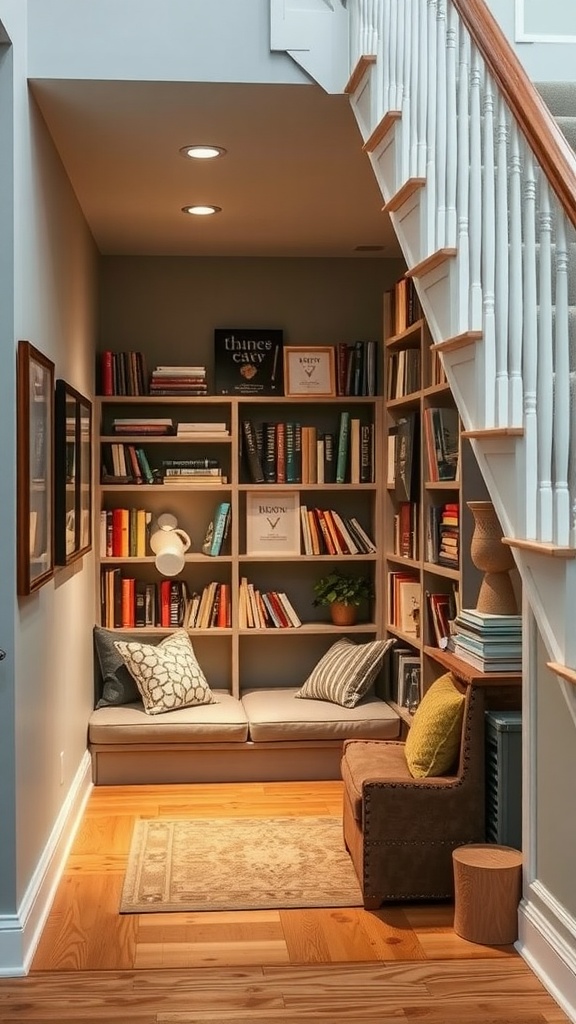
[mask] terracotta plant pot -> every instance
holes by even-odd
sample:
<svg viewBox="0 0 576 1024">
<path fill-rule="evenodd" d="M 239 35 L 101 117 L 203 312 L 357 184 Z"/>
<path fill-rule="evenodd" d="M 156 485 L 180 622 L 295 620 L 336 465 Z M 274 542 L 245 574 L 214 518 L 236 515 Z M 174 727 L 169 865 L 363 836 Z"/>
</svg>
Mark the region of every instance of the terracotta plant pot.
<svg viewBox="0 0 576 1024">
<path fill-rule="evenodd" d="M 356 624 L 358 613 L 358 608 L 354 605 L 348 605 L 334 602 L 329 605 L 330 613 L 333 624 L 340 626 L 349 626 Z"/>
</svg>

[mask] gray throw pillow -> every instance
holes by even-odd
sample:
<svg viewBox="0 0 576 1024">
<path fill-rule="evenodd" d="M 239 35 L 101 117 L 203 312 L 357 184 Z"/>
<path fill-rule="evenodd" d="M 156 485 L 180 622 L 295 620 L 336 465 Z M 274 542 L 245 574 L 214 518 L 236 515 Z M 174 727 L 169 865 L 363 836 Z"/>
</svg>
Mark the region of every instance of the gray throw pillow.
<svg viewBox="0 0 576 1024">
<path fill-rule="evenodd" d="M 97 708 L 108 706 L 117 706 L 141 701 L 141 696 L 135 680 L 129 671 L 121 655 L 113 642 L 119 638 L 117 633 L 99 626 L 94 626 L 94 641 L 102 678 L 102 693 L 96 705 Z"/>
</svg>

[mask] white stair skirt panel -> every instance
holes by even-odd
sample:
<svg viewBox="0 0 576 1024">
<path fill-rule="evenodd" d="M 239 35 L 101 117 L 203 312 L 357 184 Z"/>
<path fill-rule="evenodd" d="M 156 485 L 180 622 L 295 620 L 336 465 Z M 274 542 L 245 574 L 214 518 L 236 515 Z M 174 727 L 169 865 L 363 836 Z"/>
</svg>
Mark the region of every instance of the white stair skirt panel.
<svg viewBox="0 0 576 1024">
<path fill-rule="evenodd" d="M 487 437 L 480 440 L 471 438 L 471 444 L 479 466 L 500 520 L 504 536 L 514 535 L 511 526 L 517 522 L 519 502 L 523 501 L 524 487 L 523 465 L 524 461 L 522 452 L 523 437 L 505 435 L 497 437 Z"/>
<path fill-rule="evenodd" d="M 448 258 L 433 269 L 418 276 L 418 290 L 424 314 L 429 326 L 432 338 L 435 343 L 451 338 L 454 334 L 453 325 L 456 321 L 456 291 L 455 258 Z"/>
<path fill-rule="evenodd" d="M 360 80 L 351 99 L 351 105 L 364 143 L 366 142 L 372 131 L 373 87 L 372 65 L 368 64 L 365 71 Z"/>
<path fill-rule="evenodd" d="M 478 371 L 477 351 L 480 343 L 471 340 L 467 345 L 443 352 L 442 357 L 446 375 L 457 404 L 458 408 L 466 411 L 466 421 L 461 417 L 465 429 L 470 429 L 478 423 L 478 418 L 476 404 L 478 385 L 477 377 Z"/>
<path fill-rule="evenodd" d="M 307 0 L 306 9 L 296 0 L 270 0 L 270 50 L 286 51 L 327 93 L 342 93 L 346 87 L 349 57 L 348 12 L 340 3 L 332 4 L 330 0 Z"/>
<path fill-rule="evenodd" d="M 552 660 L 568 666 L 576 666 L 576 631 L 574 627 L 574 616 L 569 612 L 576 607 L 576 558 L 551 557 L 546 553 L 522 549 L 515 552 L 530 605 L 538 622 L 541 633 Z"/>
<path fill-rule="evenodd" d="M 422 230 L 421 220 L 422 208 L 426 201 L 425 188 L 418 188 L 397 210 L 390 212 L 391 220 L 397 236 L 400 242 L 404 257 L 408 266 L 414 266 L 422 260 L 424 255 L 421 250 Z"/>
<path fill-rule="evenodd" d="M 373 151 L 368 154 L 373 171 L 383 196 L 387 204 L 400 188 L 400 146 L 398 140 L 401 135 L 401 120 L 395 119 L 389 129 Z M 399 240 L 402 246 L 403 240 L 400 236 Z"/>
</svg>

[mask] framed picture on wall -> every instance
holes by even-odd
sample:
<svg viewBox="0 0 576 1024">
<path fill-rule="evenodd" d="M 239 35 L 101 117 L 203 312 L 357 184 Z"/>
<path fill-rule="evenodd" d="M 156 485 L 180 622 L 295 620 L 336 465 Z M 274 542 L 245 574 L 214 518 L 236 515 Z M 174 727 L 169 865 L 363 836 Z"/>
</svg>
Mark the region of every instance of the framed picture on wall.
<svg viewBox="0 0 576 1024">
<path fill-rule="evenodd" d="M 285 346 L 284 351 L 284 387 L 286 396 L 334 397 L 336 393 L 335 376 L 335 355 L 333 346 L 301 347 Z"/>
<path fill-rule="evenodd" d="M 58 379 L 56 383 L 55 402 L 55 562 L 60 565 L 70 564 L 90 550 L 92 542 L 91 520 L 92 516 L 92 454 L 91 450 L 92 412 L 91 402 L 77 391 L 63 379 Z"/>
<path fill-rule="evenodd" d="M 53 462 L 54 442 L 54 364 L 27 340 L 20 340 L 17 349 L 17 590 L 19 595 L 30 595 L 52 578 L 54 571 L 54 466 Z"/>
</svg>

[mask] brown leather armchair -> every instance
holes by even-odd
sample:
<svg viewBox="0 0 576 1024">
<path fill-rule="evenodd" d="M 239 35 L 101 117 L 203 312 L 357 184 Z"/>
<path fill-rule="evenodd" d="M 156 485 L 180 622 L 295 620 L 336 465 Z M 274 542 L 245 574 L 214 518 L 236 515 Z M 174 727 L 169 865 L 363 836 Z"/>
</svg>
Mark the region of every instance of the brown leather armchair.
<svg viewBox="0 0 576 1024">
<path fill-rule="evenodd" d="M 429 778 L 412 778 L 407 765 L 403 742 L 349 740 L 343 745 L 342 776 L 344 783 L 344 802 L 343 819 L 344 839 L 360 883 L 365 909 L 376 909 L 385 901 L 435 900 L 453 898 L 452 850 L 463 844 L 484 842 L 485 832 L 484 741 L 484 701 L 482 688 L 467 686 L 466 691 L 459 756 L 453 774 Z"/>
</svg>

